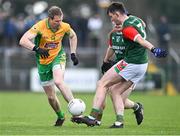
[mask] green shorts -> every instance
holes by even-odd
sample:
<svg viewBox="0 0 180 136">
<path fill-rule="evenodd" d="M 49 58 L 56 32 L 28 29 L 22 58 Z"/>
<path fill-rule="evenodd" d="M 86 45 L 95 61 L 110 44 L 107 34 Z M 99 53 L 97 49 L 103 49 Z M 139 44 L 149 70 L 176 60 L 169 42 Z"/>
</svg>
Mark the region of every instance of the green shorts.
<svg viewBox="0 0 180 136">
<path fill-rule="evenodd" d="M 53 69 L 58 68 L 62 68 L 60 69 L 65 70 L 66 60 L 66 54 L 64 50 L 65 49 L 61 49 L 61 51 L 59 53 L 51 63 L 47 65 L 37 64 L 38 70 L 38 71 L 42 85 L 43 85 L 43 81 L 45 84 L 45 82 L 52 81 L 53 77 Z"/>
</svg>

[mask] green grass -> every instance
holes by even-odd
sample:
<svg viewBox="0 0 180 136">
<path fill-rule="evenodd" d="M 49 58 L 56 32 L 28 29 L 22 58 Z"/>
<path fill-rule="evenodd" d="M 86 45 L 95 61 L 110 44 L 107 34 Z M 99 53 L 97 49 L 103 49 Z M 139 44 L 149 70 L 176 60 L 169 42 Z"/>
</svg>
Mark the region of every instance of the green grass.
<svg viewBox="0 0 180 136">
<path fill-rule="evenodd" d="M 145 117 L 144 121 L 141 126 L 137 126 L 132 110 L 126 110 L 125 115 L 125 128 L 121 129 L 111 129 L 107 128 L 115 121 L 115 117 L 111 102 L 109 98 L 107 100 L 107 107 L 105 110 L 103 118 L 103 124 L 99 127 L 87 127 L 84 125 L 79 125 L 73 124 L 70 120 L 70 116 L 67 110 L 67 105 L 60 94 L 59 97 L 63 110 L 66 114 L 66 121 L 62 127 L 55 127 L 53 126 L 56 116 L 48 104 L 46 97 L 44 93 L 30 93 L 18 92 L 14 93 L 10 92 L 5 93 L 0 92 L 0 135 L 176 135 L 180 134 L 180 96 L 158 96 L 143 94 L 133 94 L 130 98 L 133 100 L 142 102 L 144 105 L 145 111 L 144 109 Z M 87 114 L 90 112 L 93 98 L 93 94 L 75 94 L 75 96 L 84 100 L 87 106 L 86 113 Z"/>
</svg>

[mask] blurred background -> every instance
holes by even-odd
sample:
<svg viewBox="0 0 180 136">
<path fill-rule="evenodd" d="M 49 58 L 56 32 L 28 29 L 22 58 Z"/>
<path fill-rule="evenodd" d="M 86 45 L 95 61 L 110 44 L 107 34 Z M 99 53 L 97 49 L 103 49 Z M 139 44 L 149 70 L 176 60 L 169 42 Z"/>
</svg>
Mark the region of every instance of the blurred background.
<svg viewBox="0 0 180 136">
<path fill-rule="evenodd" d="M 72 28 L 76 31 L 78 38 L 78 47 L 77 52 L 80 62 L 78 66 L 74 67 L 69 59 L 69 45 L 68 40 L 65 36 L 63 44 L 67 53 L 67 69 L 65 77 L 65 80 L 74 91 L 88 92 L 90 91 L 94 92 L 95 90 L 97 80 L 101 77 L 100 67 L 107 47 L 107 36 L 112 27 L 110 20 L 106 14 L 106 7 L 113 1 L 107 0 L 46 0 L 42 1 L 34 0 L 0 0 L 0 57 L 1 55 L 0 64 L 0 91 L 41 91 L 42 89 L 39 84 L 39 79 L 38 79 L 34 53 L 20 47 L 18 43 L 20 38 L 26 30 L 27 30 L 35 23 L 41 19 L 47 17 L 47 11 L 50 6 L 56 5 L 62 8 L 64 15 L 64 21 L 70 24 Z M 159 60 L 149 53 L 150 61 L 148 71 L 146 77 L 137 85 L 136 89 L 139 91 L 152 91 L 164 93 L 170 95 L 174 95 L 180 92 L 180 50 L 179 46 L 180 38 L 179 39 L 180 31 L 180 17 L 178 13 L 180 5 L 180 1 L 174 0 L 117 0 L 124 3 L 129 13 L 130 13 L 143 19 L 147 26 L 148 40 L 158 47 L 161 47 L 169 51 L 169 55 L 167 58 Z"/>
</svg>

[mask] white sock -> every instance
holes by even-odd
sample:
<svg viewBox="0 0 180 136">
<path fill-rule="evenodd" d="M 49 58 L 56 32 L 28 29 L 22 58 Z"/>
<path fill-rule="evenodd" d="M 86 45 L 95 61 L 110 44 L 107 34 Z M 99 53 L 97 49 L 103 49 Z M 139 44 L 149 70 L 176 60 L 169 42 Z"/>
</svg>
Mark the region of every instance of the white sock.
<svg viewBox="0 0 180 136">
<path fill-rule="evenodd" d="M 139 107 L 139 104 L 137 104 L 137 108 L 133 110 L 136 111 L 137 111 Z"/>
<path fill-rule="evenodd" d="M 96 120 L 95 119 L 94 117 L 89 115 L 88 118 L 92 120 Z"/>
<path fill-rule="evenodd" d="M 113 124 L 117 125 L 115 126 L 119 126 L 124 123 L 117 121 Z"/>
</svg>

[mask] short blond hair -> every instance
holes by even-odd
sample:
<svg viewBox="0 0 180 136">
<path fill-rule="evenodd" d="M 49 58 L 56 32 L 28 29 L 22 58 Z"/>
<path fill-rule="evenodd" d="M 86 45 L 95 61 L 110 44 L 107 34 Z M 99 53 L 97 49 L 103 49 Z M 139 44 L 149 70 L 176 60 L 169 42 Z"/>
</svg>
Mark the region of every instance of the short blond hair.
<svg viewBox="0 0 180 136">
<path fill-rule="evenodd" d="M 49 8 L 51 9 L 48 10 L 48 17 L 52 19 L 55 17 L 53 16 L 62 16 L 63 13 L 62 12 L 61 8 L 60 8 L 57 6 L 53 6 Z"/>
</svg>

